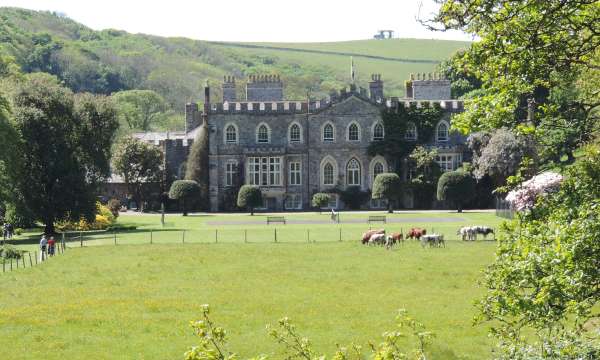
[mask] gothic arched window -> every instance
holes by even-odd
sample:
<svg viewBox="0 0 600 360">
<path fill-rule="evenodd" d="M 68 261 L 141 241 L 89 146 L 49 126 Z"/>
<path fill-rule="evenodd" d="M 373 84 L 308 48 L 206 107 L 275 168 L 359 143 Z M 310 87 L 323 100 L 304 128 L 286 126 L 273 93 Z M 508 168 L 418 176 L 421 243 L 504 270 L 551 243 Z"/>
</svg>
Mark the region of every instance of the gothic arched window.
<svg viewBox="0 0 600 360">
<path fill-rule="evenodd" d="M 346 173 L 347 179 L 347 185 L 360 185 L 361 183 L 361 170 L 360 163 L 354 158 L 348 162 L 346 170 L 347 174 Z"/>
</svg>

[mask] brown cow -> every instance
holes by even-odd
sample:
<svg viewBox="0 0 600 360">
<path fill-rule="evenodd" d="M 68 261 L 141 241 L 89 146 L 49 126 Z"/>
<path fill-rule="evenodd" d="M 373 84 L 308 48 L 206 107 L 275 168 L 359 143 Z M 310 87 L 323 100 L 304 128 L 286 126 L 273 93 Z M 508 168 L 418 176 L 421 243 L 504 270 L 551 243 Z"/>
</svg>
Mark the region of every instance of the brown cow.
<svg viewBox="0 0 600 360">
<path fill-rule="evenodd" d="M 368 244 L 369 240 L 373 234 L 385 234 L 385 230 L 383 229 L 380 229 L 376 230 L 370 230 L 362 234 L 362 244 Z"/>
<path fill-rule="evenodd" d="M 393 246 L 397 243 L 402 242 L 403 240 L 403 234 L 401 233 L 392 233 L 386 237 L 386 248 L 390 249 Z"/>
<path fill-rule="evenodd" d="M 419 240 L 421 237 L 422 236 L 426 234 L 426 229 L 418 228 L 411 228 L 409 232 L 408 231 L 406 239 L 415 239 Z"/>
</svg>

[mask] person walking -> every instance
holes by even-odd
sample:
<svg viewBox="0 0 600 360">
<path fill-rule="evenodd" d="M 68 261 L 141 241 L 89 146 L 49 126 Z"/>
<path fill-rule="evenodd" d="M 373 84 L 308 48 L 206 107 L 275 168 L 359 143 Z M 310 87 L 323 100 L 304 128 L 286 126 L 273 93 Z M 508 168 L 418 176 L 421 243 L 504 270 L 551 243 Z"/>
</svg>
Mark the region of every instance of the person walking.
<svg viewBox="0 0 600 360">
<path fill-rule="evenodd" d="M 48 255 L 50 256 L 54 256 L 55 254 L 55 245 L 56 243 L 54 237 L 51 236 L 49 240 L 48 241 Z"/>
<path fill-rule="evenodd" d="M 7 240 L 8 236 L 8 222 L 4 222 L 2 229 L 3 239 L 2 245 Z"/>
<path fill-rule="evenodd" d="M 8 222 L 7 225 L 7 237 L 9 240 L 12 239 L 14 231 L 14 227 L 13 227 L 12 223 Z"/>
<path fill-rule="evenodd" d="M 40 245 L 40 262 L 44 261 L 46 259 L 47 245 L 47 239 L 45 234 L 43 234 L 41 239 L 40 242 L 39 247 Z"/>
</svg>

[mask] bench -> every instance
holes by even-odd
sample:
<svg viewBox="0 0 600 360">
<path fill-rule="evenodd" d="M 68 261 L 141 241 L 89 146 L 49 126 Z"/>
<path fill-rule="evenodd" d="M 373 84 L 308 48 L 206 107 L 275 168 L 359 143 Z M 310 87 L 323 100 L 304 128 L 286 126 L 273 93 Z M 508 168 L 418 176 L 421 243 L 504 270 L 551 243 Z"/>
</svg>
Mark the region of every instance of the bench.
<svg viewBox="0 0 600 360">
<path fill-rule="evenodd" d="M 381 222 L 386 223 L 386 216 L 369 216 L 368 219 L 368 223 L 370 224 L 372 222 Z"/>
<path fill-rule="evenodd" d="M 286 224 L 286 222 L 285 217 L 281 216 L 268 216 L 267 219 L 267 224 L 278 222 L 281 223 Z"/>
</svg>

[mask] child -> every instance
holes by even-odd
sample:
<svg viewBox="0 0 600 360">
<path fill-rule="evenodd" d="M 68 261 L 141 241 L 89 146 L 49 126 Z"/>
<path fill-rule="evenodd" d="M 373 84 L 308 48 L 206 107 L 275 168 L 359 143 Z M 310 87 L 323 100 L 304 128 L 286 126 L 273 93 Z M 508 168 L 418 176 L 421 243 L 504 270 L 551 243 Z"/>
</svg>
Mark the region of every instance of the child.
<svg viewBox="0 0 600 360">
<path fill-rule="evenodd" d="M 55 242 L 54 237 L 50 237 L 50 238 L 48 241 L 48 255 L 50 256 L 54 256 L 55 252 Z"/>
</svg>

